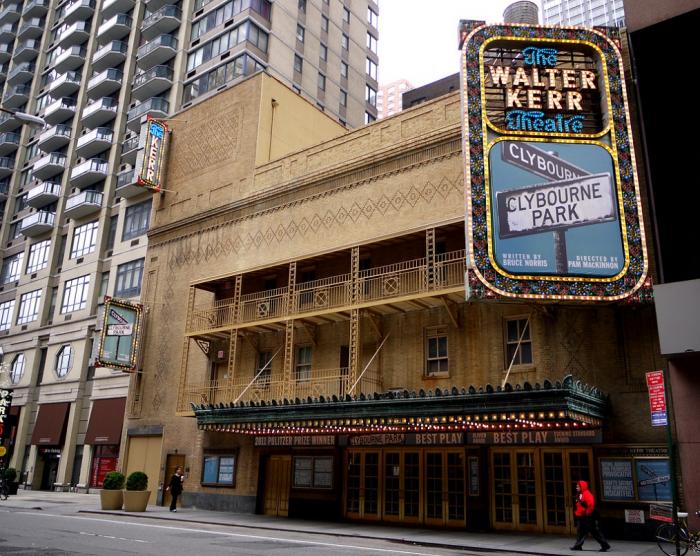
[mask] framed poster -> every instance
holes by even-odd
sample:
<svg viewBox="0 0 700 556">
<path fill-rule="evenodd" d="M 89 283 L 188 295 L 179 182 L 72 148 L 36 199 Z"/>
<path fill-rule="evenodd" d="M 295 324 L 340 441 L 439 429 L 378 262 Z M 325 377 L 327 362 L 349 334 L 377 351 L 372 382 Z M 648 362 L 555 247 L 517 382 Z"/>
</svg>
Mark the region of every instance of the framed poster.
<svg viewBox="0 0 700 556">
<path fill-rule="evenodd" d="M 635 458 L 635 471 L 638 500 L 647 502 L 672 501 L 670 465 L 668 458 Z"/>
<path fill-rule="evenodd" d="M 601 499 L 611 501 L 635 501 L 633 471 L 633 462 L 632 458 L 602 458 L 599 460 L 601 483 Z"/>
</svg>

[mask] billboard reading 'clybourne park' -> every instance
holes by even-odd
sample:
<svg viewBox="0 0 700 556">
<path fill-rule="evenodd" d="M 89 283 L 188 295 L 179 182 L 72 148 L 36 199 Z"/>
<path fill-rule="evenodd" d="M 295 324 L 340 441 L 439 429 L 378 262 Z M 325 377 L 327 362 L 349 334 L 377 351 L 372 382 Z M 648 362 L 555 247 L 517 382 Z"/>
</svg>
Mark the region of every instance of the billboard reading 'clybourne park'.
<svg viewBox="0 0 700 556">
<path fill-rule="evenodd" d="M 509 25 L 487 26 L 481 22 L 468 22 L 463 49 L 464 141 L 467 212 L 467 241 L 470 251 L 468 290 L 470 297 L 502 296 L 547 299 L 617 300 L 646 292 L 647 260 L 622 61 L 614 30 L 588 29 Z"/>
</svg>

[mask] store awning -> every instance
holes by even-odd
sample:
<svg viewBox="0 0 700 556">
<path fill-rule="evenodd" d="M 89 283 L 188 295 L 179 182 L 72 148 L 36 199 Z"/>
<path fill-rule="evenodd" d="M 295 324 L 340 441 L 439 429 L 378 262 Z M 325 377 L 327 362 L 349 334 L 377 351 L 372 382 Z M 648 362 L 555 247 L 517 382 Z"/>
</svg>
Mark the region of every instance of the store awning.
<svg viewBox="0 0 700 556">
<path fill-rule="evenodd" d="M 43 404 L 39 406 L 39 411 L 32 435 L 31 444 L 43 446 L 62 446 L 65 433 L 67 418 L 70 406 L 70 402 L 63 402 L 61 403 Z"/>
<path fill-rule="evenodd" d="M 244 434 L 332 434 L 386 432 L 532 430 L 567 428 L 601 428 L 606 413 L 607 397 L 596 388 L 585 384 L 569 375 L 561 381 L 512 385 L 508 383 L 502 388 L 493 386 L 444 389 L 379 393 L 340 398 L 334 396 L 302 399 L 192 405 L 199 429 Z"/>
<path fill-rule="evenodd" d="M 96 445 L 116 445 L 120 443 L 122 429 L 126 402 L 126 398 L 115 398 L 94 400 L 85 439 L 85 444 Z"/>
</svg>

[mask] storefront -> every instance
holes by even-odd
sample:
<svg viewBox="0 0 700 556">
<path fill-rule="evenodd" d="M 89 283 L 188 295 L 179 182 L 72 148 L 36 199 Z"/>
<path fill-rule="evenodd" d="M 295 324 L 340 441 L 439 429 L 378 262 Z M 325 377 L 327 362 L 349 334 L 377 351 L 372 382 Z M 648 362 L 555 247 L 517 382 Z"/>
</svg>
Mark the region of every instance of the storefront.
<svg viewBox="0 0 700 556">
<path fill-rule="evenodd" d="M 47 490 L 53 490 L 57 477 L 65 436 L 67 420 L 70 407 L 70 402 L 59 402 L 61 403 L 44 404 L 40 405 L 31 440 L 31 444 L 37 446 L 37 454 L 32 484 L 32 489 Z"/>
<path fill-rule="evenodd" d="M 117 469 L 118 465 L 119 447 L 123 422 L 126 398 L 94 399 L 84 444 L 92 446 L 92 455 L 89 488 L 101 488 L 106 474 Z"/>
</svg>

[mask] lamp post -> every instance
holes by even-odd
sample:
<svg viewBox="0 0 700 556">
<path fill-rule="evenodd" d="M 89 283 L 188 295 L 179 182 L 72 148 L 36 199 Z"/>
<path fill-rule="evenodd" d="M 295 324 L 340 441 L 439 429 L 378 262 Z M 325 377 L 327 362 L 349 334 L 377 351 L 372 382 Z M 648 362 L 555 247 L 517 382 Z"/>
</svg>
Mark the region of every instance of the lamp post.
<svg viewBox="0 0 700 556">
<path fill-rule="evenodd" d="M 47 125 L 44 119 L 35 115 L 30 114 L 23 112 L 21 112 L 6 108 L 0 106 L 0 112 L 3 112 L 9 114 L 16 119 L 22 123 L 31 125 L 35 125 L 43 128 Z"/>
</svg>

